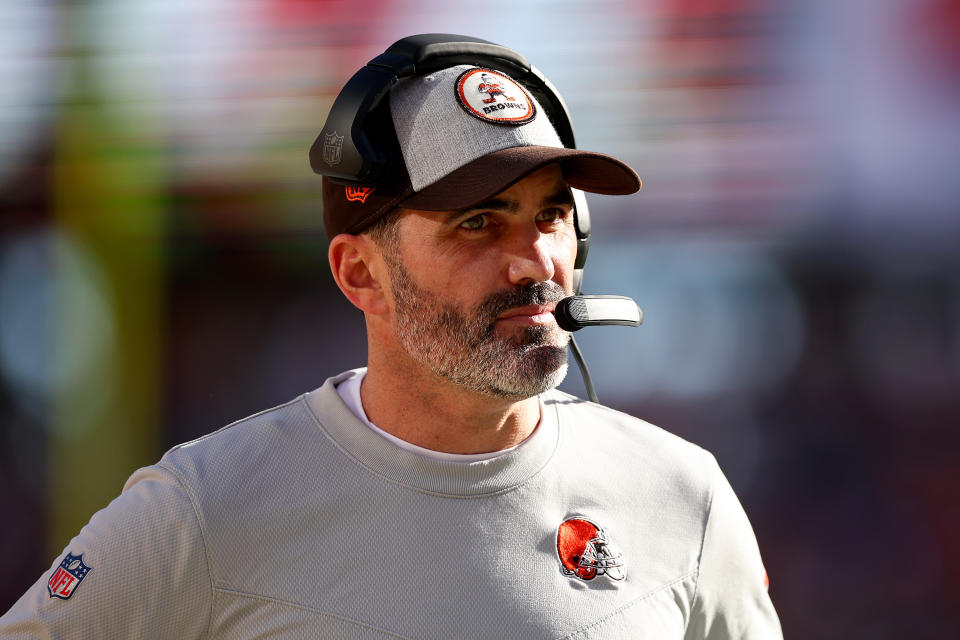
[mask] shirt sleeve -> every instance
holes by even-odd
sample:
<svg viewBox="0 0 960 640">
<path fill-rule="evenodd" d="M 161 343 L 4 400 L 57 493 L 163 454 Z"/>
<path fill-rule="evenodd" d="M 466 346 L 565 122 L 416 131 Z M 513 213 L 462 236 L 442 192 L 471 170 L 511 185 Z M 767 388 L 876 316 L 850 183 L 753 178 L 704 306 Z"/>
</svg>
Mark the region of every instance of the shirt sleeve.
<svg viewBox="0 0 960 640">
<path fill-rule="evenodd" d="M 698 572 L 697 587 L 685 640 L 770 639 L 782 638 L 782 630 L 768 592 L 769 583 L 760 555 L 756 538 L 748 519 L 732 488 L 711 456 L 713 495 L 705 529 Z"/>
<path fill-rule="evenodd" d="M 200 524 L 192 502 L 175 475 L 159 465 L 138 470 L 128 481 L 121 495 L 92 517 L 48 570 L 0 619 L 0 637 L 7 639 L 32 638 L 201 638 L 207 631 L 212 601 L 212 584 Z"/>
</svg>

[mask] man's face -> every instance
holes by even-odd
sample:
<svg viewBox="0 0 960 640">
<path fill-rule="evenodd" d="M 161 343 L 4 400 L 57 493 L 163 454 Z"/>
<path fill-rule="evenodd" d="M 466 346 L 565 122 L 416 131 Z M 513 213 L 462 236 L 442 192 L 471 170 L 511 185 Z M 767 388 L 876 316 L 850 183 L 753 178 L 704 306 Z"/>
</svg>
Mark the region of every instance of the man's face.
<svg viewBox="0 0 960 640">
<path fill-rule="evenodd" d="M 576 251 L 572 197 L 558 166 L 551 166 L 536 172 L 477 207 L 468 210 L 444 212 L 408 211 L 401 213 L 394 242 L 387 242 L 383 254 L 391 269 L 391 289 L 394 300 L 393 327 L 397 341 L 408 354 L 441 377 L 478 393 L 507 398 L 528 398 L 558 385 L 566 374 L 568 334 L 557 326 L 551 313 L 555 303 L 572 293 L 572 267 Z"/>
</svg>

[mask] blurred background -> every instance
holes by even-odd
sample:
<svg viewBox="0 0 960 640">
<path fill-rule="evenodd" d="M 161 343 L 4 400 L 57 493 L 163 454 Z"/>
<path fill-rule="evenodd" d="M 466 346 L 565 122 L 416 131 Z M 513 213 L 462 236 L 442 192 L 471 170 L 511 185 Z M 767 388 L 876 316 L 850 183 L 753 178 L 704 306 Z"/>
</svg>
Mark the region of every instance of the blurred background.
<svg viewBox="0 0 960 640">
<path fill-rule="evenodd" d="M 171 446 L 319 386 L 327 376 L 366 363 L 362 317 L 337 292 L 327 267 L 318 178 L 308 169 L 307 152 L 339 88 L 354 71 L 400 36 L 433 31 L 471 34 L 518 49 L 550 78 L 569 102 L 580 146 L 617 155 L 639 170 L 645 186 L 635 197 L 592 197 L 594 232 L 584 291 L 632 295 L 646 311 L 642 329 L 587 329 L 578 335 L 602 400 L 713 450 L 753 520 L 786 635 L 801 638 L 960 638 L 960 302 L 960 5 L 950 0 L 569 0 L 467 3 L 373 0 L 0 0 L 0 485 L 1 613 L 45 570 L 92 513 L 118 494 L 127 476 Z M 585 395 L 574 368 L 562 388 Z"/>
</svg>

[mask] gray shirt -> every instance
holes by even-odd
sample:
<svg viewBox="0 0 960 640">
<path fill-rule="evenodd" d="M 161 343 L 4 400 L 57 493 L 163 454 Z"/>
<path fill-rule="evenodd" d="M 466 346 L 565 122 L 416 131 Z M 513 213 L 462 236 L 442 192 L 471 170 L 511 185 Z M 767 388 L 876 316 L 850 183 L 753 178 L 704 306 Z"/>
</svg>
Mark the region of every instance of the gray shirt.
<svg viewBox="0 0 960 640">
<path fill-rule="evenodd" d="M 491 460 L 467 463 L 431 459 L 397 446 L 360 422 L 339 397 L 334 386 L 355 371 L 328 380 L 320 389 L 169 451 L 157 464 L 134 472 L 120 496 L 93 517 L 33 587 L 0 620 L 0 637 L 111 638 L 781 638 L 779 623 L 765 587 L 765 574 L 751 527 L 737 499 L 710 454 L 648 423 L 557 391 L 544 394 L 542 422 L 524 446 Z"/>
</svg>

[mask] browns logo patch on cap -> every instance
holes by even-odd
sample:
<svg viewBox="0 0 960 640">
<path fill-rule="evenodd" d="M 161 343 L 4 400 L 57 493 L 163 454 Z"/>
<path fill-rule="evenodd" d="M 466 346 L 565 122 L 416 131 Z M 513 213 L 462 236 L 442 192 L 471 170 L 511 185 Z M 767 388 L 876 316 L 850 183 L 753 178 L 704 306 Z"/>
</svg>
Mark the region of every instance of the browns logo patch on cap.
<svg viewBox="0 0 960 640">
<path fill-rule="evenodd" d="M 530 122 L 536 115 L 536 107 L 530 97 L 520 85 L 504 73 L 482 68 L 472 68 L 462 73 L 457 80 L 455 87 L 458 100 L 462 107 L 473 116 L 493 123 L 511 125 L 520 125 Z"/>
</svg>

